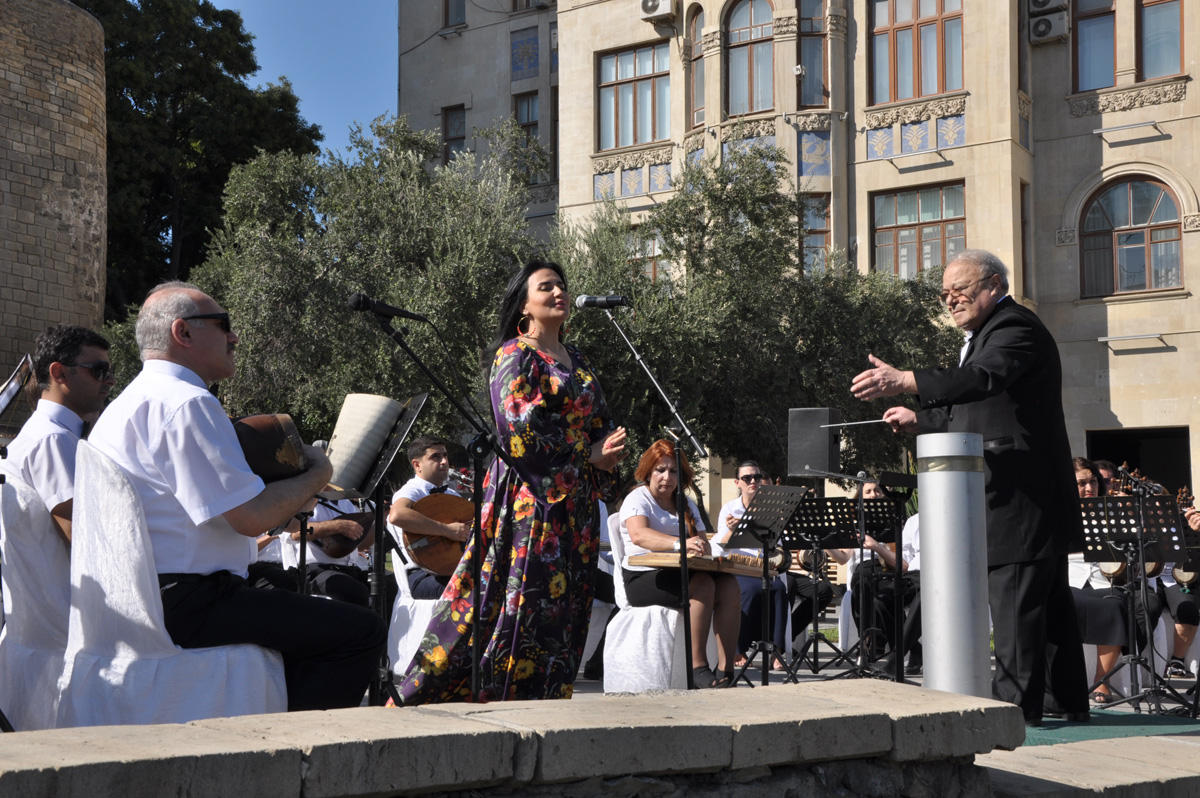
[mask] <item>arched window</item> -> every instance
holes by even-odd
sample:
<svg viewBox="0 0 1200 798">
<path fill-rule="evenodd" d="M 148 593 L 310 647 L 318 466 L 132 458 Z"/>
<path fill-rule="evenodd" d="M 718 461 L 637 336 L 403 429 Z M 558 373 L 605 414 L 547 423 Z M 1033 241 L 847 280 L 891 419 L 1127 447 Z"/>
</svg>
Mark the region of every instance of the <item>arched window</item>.
<svg viewBox="0 0 1200 798">
<path fill-rule="evenodd" d="M 1143 177 L 1131 177 L 1102 186 L 1084 207 L 1081 226 L 1081 294 L 1085 297 L 1180 287 L 1182 283 L 1181 256 L 1181 231 L 1179 206 L 1168 187 L 1163 183 Z"/>
<path fill-rule="evenodd" d="M 728 115 L 735 116 L 773 109 L 773 24 L 772 9 L 768 0 L 740 0 L 732 6 L 727 18 L 726 35 L 727 90 L 726 97 Z"/>
<path fill-rule="evenodd" d="M 689 98 L 691 106 L 691 126 L 699 126 L 705 122 L 705 76 L 704 57 L 702 43 L 702 33 L 704 25 L 704 10 L 699 10 L 694 14 L 689 27 L 689 38 L 691 49 L 690 72 L 690 85 Z"/>
</svg>

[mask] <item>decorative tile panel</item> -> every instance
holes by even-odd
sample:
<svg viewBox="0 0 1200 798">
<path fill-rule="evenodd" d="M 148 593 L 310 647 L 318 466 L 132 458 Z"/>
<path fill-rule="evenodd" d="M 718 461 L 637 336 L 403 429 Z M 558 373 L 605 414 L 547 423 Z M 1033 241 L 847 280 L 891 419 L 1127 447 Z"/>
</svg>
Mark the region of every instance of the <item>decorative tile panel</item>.
<svg viewBox="0 0 1200 798">
<path fill-rule="evenodd" d="M 960 147 L 967 143 L 967 117 L 960 113 L 958 116 L 949 116 L 943 117 L 937 121 L 938 139 L 938 146 L 944 149 L 948 147 Z"/>
<path fill-rule="evenodd" d="M 620 195 L 624 197 L 637 195 L 645 193 L 643 187 L 643 169 L 639 167 L 635 169 L 623 169 L 621 172 L 621 188 Z"/>
<path fill-rule="evenodd" d="M 831 175 L 830 140 L 830 131 L 806 131 L 800 134 L 800 152 L 798 173 L 800 177 L 826 177 Z"/>
<path fill-rule="evenodd" d="M 671 187 L 671 165 L 668 163 L 664 164 L 652 164 L 649 168 L 649 178 L 650 186 L 649 190 L 655 192 L 669 190 Z"/>
<path fill-rule="evenodd" d="M 593 175 L 594 188 L 593 199 L 597 201 L 611 198 L 615 195 L 616 177 L 615 171 Z"/>
<path fill-rule="evenodd" d="M 511 81 L 517 81 L 537 77 L 539 73 L 538 28 L 533 27 L 511 32 L 510 39 Z"/>
<path fill-rule="evenodd" d="M 884 127 L 867 131 L 867 152 L 868 160 L 891 158 L 894 154 L 893 131 L 891 127 Z"/>
<path fill-rule="evenodd" d="M 901 153 L 914 153 L 933 149 L 933 143 L 929 134 L 931 125 L 929 120 L 901 124 Z"/>
</svg>

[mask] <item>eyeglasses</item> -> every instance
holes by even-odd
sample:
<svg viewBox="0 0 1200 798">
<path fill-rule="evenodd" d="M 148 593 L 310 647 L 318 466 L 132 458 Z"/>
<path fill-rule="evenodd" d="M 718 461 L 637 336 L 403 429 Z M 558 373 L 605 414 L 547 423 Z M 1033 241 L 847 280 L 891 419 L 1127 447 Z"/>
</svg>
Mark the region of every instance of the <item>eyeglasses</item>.
<svg viewBox="0 0 1200 798">
<path fill-rule="evenodd" d="M 221 313 L 197 314 L 179 318 L 186 321 L 197 320 L 214 320 L 218 322 L 218 326 L 224 333 L 231 333 L 231 329 L 230 315 L 226 312 Z"/>
<path fill-rule="evenodd" d="M 940 292 L 939 299 L 942 304 L 948 304 L 951 298 L 965 295 L 967 289 L 974 285 L 990 278 L 993 275 L 988 275 L 966 283 L 951 287 Z"/>
<path fill-rule="evenodd" d="M 761 482 L 764 478 L 764 475 L 760 473 L 755 473 L 751 474 L 748 474 L 737 477 L 737 479 L 747 484 L 757 481 Z"/>
<path fill-rule="evenodd" d="M 97 361 L 90 363 L 65 363 L 62 365 L 81 368 L 89 372 L 93 378 L 100 382 L 103 382 L 114 375 L 113 369 L 111 363 L 107 361 Z"/>
</svg>

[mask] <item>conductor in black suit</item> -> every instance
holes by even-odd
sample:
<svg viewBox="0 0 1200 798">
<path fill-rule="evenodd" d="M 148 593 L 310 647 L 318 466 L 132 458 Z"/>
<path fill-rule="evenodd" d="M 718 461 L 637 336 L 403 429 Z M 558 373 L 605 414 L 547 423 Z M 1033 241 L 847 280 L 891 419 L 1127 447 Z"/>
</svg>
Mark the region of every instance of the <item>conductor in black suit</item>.
<svg viewBox="0 0 1200 798">
<path fill-rule="evenodd" d="M 957 254 L 944 271 L 941 299 L 967 337 L 957 367 L 901 371 L 870 355 L 872 367 L 853 378 L 852 393 L 863 401 L 905 393 L 917 394 L 919 412 L 906 407 L 890 407 L 882 417 L 896 431 L 981 433 L 983 439 L 987 506 L 988 585 L 995 653 L 993 696 L 1021 707 L 1028 725 L 1040 725 L 1043 712 L 1064 713 L 1069 720 L 1088 719 L 1086 671 L 1067 575 L 1067 553 L 1082 550 L 1081 521 L 1062 406 L 1060 358 L 1054 339 L 1035 314 L 1008 296 L 1007 268 L 994 254 L 977 249 Z"/>
</svg>

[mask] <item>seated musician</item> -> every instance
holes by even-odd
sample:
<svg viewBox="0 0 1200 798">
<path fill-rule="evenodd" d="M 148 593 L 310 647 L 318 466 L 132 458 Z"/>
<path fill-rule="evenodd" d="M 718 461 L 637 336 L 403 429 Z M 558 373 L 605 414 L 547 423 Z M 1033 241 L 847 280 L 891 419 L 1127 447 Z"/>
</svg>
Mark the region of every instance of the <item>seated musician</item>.
<svg viewBox="0 0 1200 798">
<path fill-rule="evenodd" d="M 408 562 L 411 553 L 406 551 L 401 532 L 442 537 L 464 544 L 470 536 L 471 524 L 462 522 L 445 523 L 423 515 L 416 506 L 420 500 L 432 494 L 441 493 L 458 494 L 449 488 L 450 463 L 445 441 L 427 436 L 422 436 L 413 440 L 406 449 L 414 474 L 393 496 L 388 521 L 402 557 Z M 418 599 L 439 599 L 451 575 L 436 575 L 415 563 L 406 572 L 412 597 Z"/>
<path fill-rule="evenodd" d="M 323 451 L 305 446 L 306 471 L 266 485 L 249 467 L 230 420 L 207 384 L 234 376 L 237 335 L 232 332 L 229 317 L 213 299 L 190 284 L 172 282 L 150 290 L 136 321 L 136 336 L 144 368 L 102 415 L 89 441 L 124 469 L 143 507 L 159 581 L 166 628 L 174 643 L 186 648 L 252 643 L 278 650 L 283 657 L 290 711 L 358 706 L 377 667 L 387 635 L 383 622 L 368 609 L 280 590 L 255 590 L 245 582 L 257 535 L 282 524 L 327 484 L 332 469 Z"/>
<path fill-rule="evenodd" d="M 849 582 L 852 593 L 851 610 L 870 660 L 885 656 L 885 643 L 888 656 L 883 665 L 885 670 L 891 670 L 897 651 L 894 616 L 896 602 L 900 602 L 905 616 L 899 653 L 901 657 L 912 654 L 908 669 L 915 671 L 921 666 L 919 596 L 919 541 L 918 522 L 909 519 L 904 528 L 901 555 L 898 559 L 893 545 L 882 543 L 868 534 L 863 541 L 861 564 L 859 548 L 831 550 L 831 555 L 839 562 L 849 564 Z M 878 482 L 870 481 L 859 486 L 863 499 L 892 498 Z M 895 572 L 899 562 L 901 575 L 898 581 Z M 867 613 L 866 623 L 861 616 L 863 606 Z"/>
<path fill-rule="evenodd" d="M 1114 588 L 1111 581 L 1105 576 L 1099 563 L 1086 562 L 1080 552 L 1068 556 L 1068 577 L 1076 610 L 1082 641 L 1097 646 L 1097 664 L 1090 700 L 1096 704 L 1105 704 L 1112 700 L 1112 691 L 1105 679 L 1116 667 L 1127 640 L 1129 619 L 1126 612 L 1125 593 Z M 1106 495 L 1105 481 L 1097 466 L 1087 458 L 1077 457 L 1073 459 L 1078 494 L 1081 499 Z M 1141 602 L 1141 591 L 1135 590 L 1133 596 L 1137 618 L 1136 633 L 1139 648 L 1145 645 L 1147 628 Z M 1157 593 L 1152 589 L 1147 593 L 1151 617 L 1156 621 L 1162 610 Z"/>
<path fill-rule="evenodd" d="M 32 369 L 40 397 L 35 410 L 8 447 L 7 456 L 10 465 L 41 498 L 55 526 L 66 541 L 70 540 L 74 484 L 75 453 L 86 421 L 94 421 L 104 407 L 113 379 L 106 339 L 89 329 L 77 326 L 59 325 L 48 329 L 37 337 Z"/>
<path fill-rule="evenodd" d="M 731 686 L 740 615 L 740 600 L 737 582 L 732 575 L 689 569 L 689 615 L 694 683 L 698 688 Z M 620 509 L 620 532 L 627 559 L 634 555 L 652 552 L 678 552 L 680 548 L 678 517 L 675 512 L 675 490 L 680 477 L 676 468 L 674 443 L 660 439 L 650 446 L 639 461 L 634 477 L 641 485 L 628 494 Z M 679 607 L 683 604 L 679 571 L 632 565 L 625 563 L 622 573 L 629 605 Z M 688 535 L 685 545 L 689 555 L 709 555 L 711 550 L 698 509 L 689 498 L 689 513 L 684 517 Z M 718 677 L 709 666 L 706 654 L 709 630 L 715 627 L 718 645 Z M 684 488 L 693 486 L 694 473 L 685 455 L 682 460 Z"/>
<path fill-rule="evenodd" d="M 320 499 L 313 508 L 306 535 L 306 570 L 310 593 L 365 607 L 369 605 L 369 589 L 367 572 L 356 563 L 363 560 L 362 551 L 374 542 L 373 519 L 361 515 L 358 507 L 348 498 L 333 502 Z M 289 560 L 298 563 L 300 528 L 299 519 L 293 518 L 286 528 L 288 539 L 282 543 L 290 548 Z M 294 590 L 298 580 L 295 569 L 287 569 Z"/>
<path fill-rule="evenodd" d="M 742 553 L 755 557 L 762 557 L 762 548 L 730 548 L 726 546 L 731 537 L 739 519 L 743 516 L 764 480 L 764 474 L 756 461 L 746 460 L 738 464 L 735 479 L 739 495 L 721 507 L 718 515 L 720 532 L 711 540 L 724 551 Z M 761 576 L 735 575 L 741 594 L 741 615 L 737 657 L 734 667 L 741 667 L 745 662 L 745 654 L 761 635 L 763 592 Z M 784 651 L 786 627 L 786 595 L 782 585 L 773 585 L 771 592 L 771 640 L 780 653 Z M 783 665 L 776 656 L 772 666 L 779 669 Z"/>
</svg>

